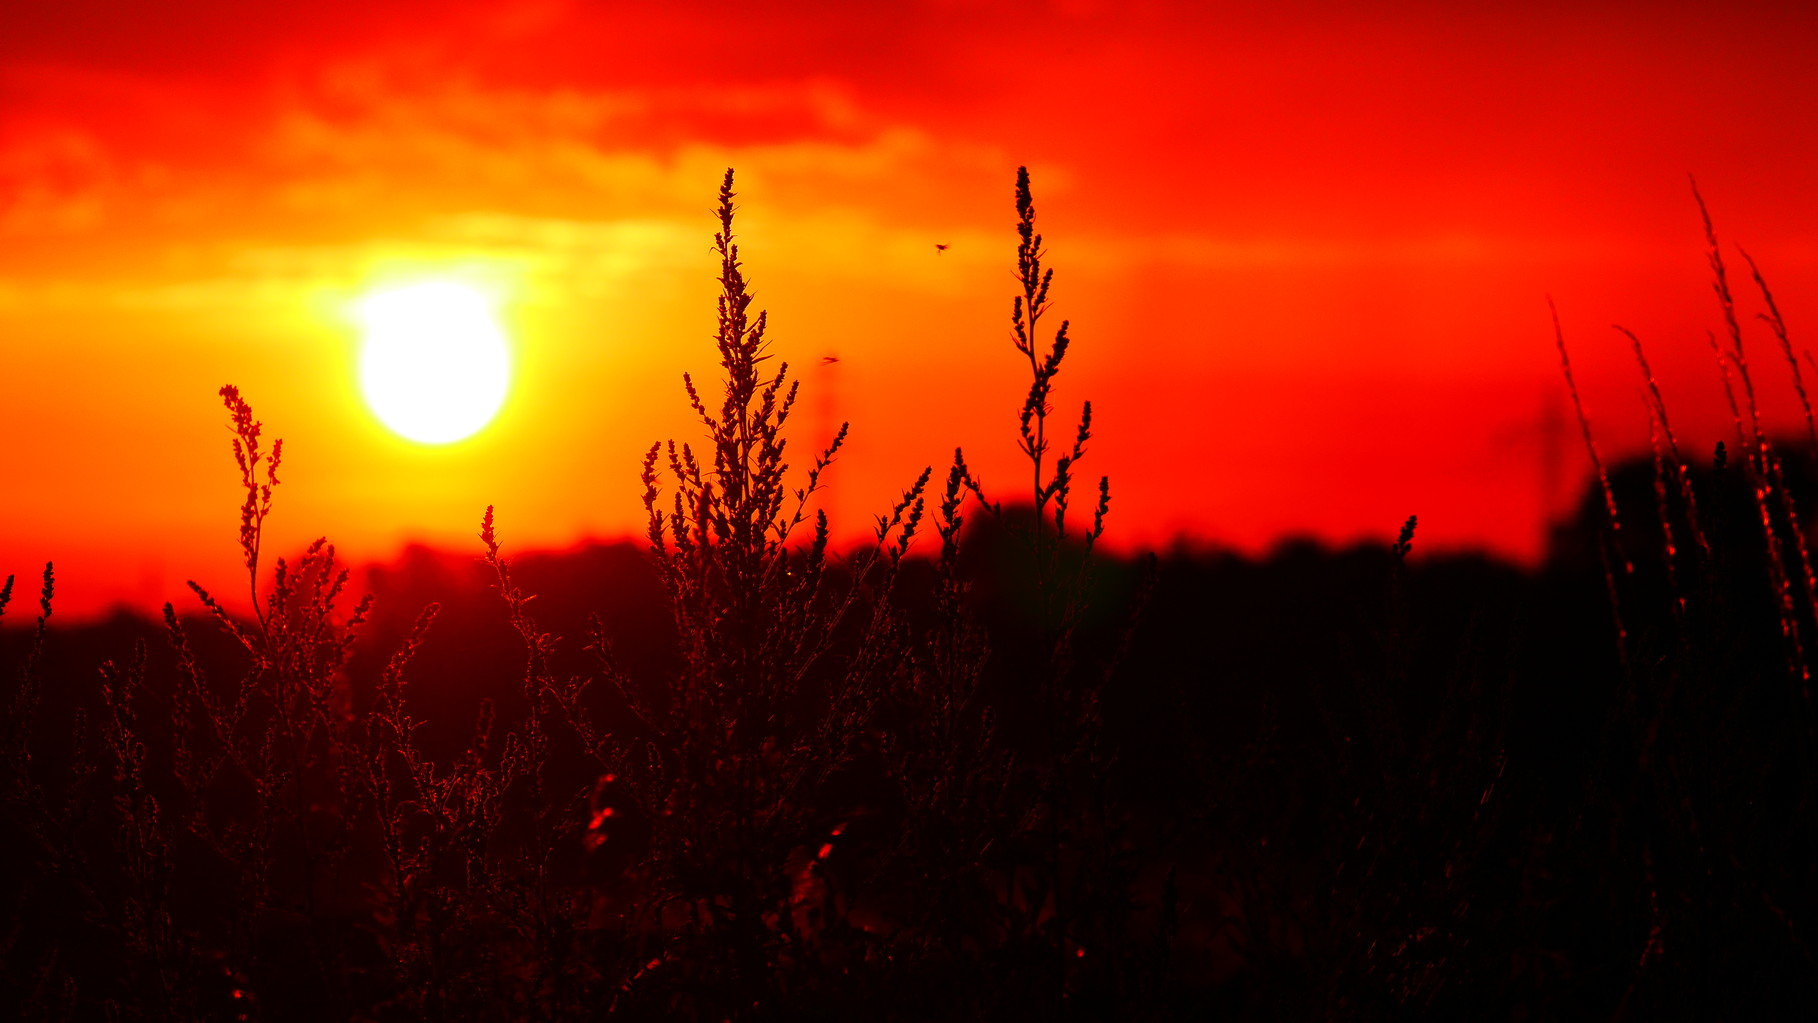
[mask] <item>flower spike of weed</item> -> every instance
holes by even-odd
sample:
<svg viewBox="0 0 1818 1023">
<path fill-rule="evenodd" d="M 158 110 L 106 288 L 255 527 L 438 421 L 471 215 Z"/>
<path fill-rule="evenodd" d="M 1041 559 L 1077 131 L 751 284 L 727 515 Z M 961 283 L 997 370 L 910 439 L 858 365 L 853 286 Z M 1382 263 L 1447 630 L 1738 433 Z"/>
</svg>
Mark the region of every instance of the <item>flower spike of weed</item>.
<svg viewBox="0 0 1818 1023">
<path fill-rule="evenodd" d="M 1678 581 L 1678 551 L 1670 507 L 1668 480 L 1670 472 L 1676 479 L 1682 476 L 1683 464 L 1674 456 L 1670 457 L 1673 468 L 1669 469 L 1669 442 L 1663 439 L 1666 433 L 1660 413 L 1644 397 L 1644 404 L 1648 405 L 1650 446 L 1652 450 L 1654 502 L 1658 526 L 1661 530 L 1663 554 L 1662 562 L 1679 641 L 1683 650 L 1689 650 L 1686 629 L 1688 609 L 1687 601 Z M 1688 506 L 1687 517 L 1697 530 L 1695 508 Z"/>
<path fill-rule="evenodd" d="M 1581 430 L 1581 437 L 1598 479 L 1614 541 L 1621 554 L 1621 520 L 1608 473 L 1596 447 L 1590 421 L 1577 386 L 1556 305 L 1549 295 L 1548 304 L 1555 329 L 1555 338 L 1563 373 Z M 1625 576 L 1633 573 L 1632 565 L 1624 554 L 1620 556 Z"/>
<path fill-rule="evenodd" d="M 1745 459 L 1762 532 L 1770 581 L 1780 608 L 1781 629 L 1790 667 L 1800 680 L 1802 694 L 1809 705 L 1810 666 L 1806 659 L 1792 581 L 1795 571 L 1801 580 L 1814 621 L 1818 621 L 1818 574 L 1814 570 L 1803 529 L 1779 459 L 1773 452 L 1761 422 L 1759 407 L 1724 261 L 1712 217 L 1694 178 L 1690 184 L 1700 213 L 1708 250 L 1707 261 L 1713 276 L 1713 290 L 1722 311 L 1729 344 L 1728 360 L 1742 386 L 1743 404 L 1740 410 L 1726 376 L 1726 389 L 1741 433 L 1741 411 L 1746 410 L 1751 434 L 1742 437 L 1749 456 Z M 1774 523 L 1776 506 L 1790 528 L 1798 565 L 1789 566 L 1781 536 Z M 1711 335 L 1713 347 L 1717 347 L 1715 336 Z M 1784 349 L 1790 355 L 1790 342 Z"/>
<path fill-rule="evenodd" d="M 1684 505 L 1686 522 L 1704 562 L 1708 565 L 1712 555 L 1711 548 L 1702 526 L 1688 464 L 1681 454 L 1676 436 L 1670 424 L 1665 403 L 1639 337 L 1627 328 L 1617 323 L 1613 328 L 1628 338 L 1645 386 L 1644 397 L 1650 412 L 1650 422 L 1658 425 L 1659 439 L 1664 440 L 1677 491 Z"/>
<path fill-rule="evenodd" d="M 1771 329 L 1790 368 L 1792 382 L 1808 428 L 1808 436 L 1814 458 L 1818 458 L 1818 425 L 1799 364 L 1790 342 L 1786 325 L 1772 291 L 1752 256 L 1745 250 L 1739 249 L 1763 298 L 1768 311 L 1757 316 Z"/>
<path fill-rule="evenodd" d="M 1728 281 L 1727 270 L 1711 216 L 1694 178 L 1690 184 L 1701 215 L 1708 248 L 1707 261 L 1713 275 L 1713 291 L 1719 302 L 1723 314 L 1729 345 L 1730 362 L 1742 384 L 1743 408 L 1748 414 L 1753 446 L 1751 456 L 1757 463 L 1757 472 L 1766 472 L 1767 444 L 1765 433 L 1761 424 L 1757 399 L 1746 357 L 1741 329 L 1735 310 L 1735 303 Z"/>
<path fill-rule="evenodd" d="M 1742 415 L 1741 405 L 1737 397 L 1733 374 L 1731 370 L 1732 360 L 1723 349 L 1714 332 L 1707 329 L 1706 334 L 1708 344 L 1718 365 L 1720 378 L 1728 407 L 1732 415 L 1732 423 L 1736 436 L 1737 445 L 1746 453 L 1750 447 Z"/>
<path fill-rule="evenodd" d="M 1411 551 L 1418 522 L 1417 515 L 1410 515 L 1401 527 L 1396 540 L 1391 548 L 1392 555 L 1398 561 L 1404 561 Z"/>
<path fill-rule="evenodd" d="M 1557 308 L 1552 298 L 1548 296 L 1548 304 L 1555 330 L 1555 338 L 1563 372 L 1581 430 L 1582 439 L 1597 476 L 1604 501 L 1609 531 L 1598 545 L 1607 592 L 1617 634 L 1619 656 L 1626 669 L 1628 658 L 1628 636 L 1622 612 L 1616 573 L 1610 559 L 1611 548 L 1615 549 L 1625 578 L 1633 573 L 1632 564 L 1622 549 L 1620 516 L 1607 472 L 1595 445 L 1590 422 L 1577 387 Z"/>
<path fill-rule="evenodd" d="M 1053 408 L 1054 383 L 1071 345 L 1070 322 L 1063 320 L 1045 349 L 1037 337 L 1041 318 L 1050 308 L 1054 269 L 1044 266 L 1043 236 L 1038 232 L 1031 180 L 1027 167 L 1018 167 L 1014 195 L 1017 223 L 1017 278 L 1020 289 L 1012 301 L 1012 339 L 1015 350 L 1026 359 L 1030 372 L 1029 385 L 1018 413 L 1018 448 L 1030 464 L 1034 523 L 1027 536 L 1047 590 L 1054 581 L 1059 566 L 1051 564 L 1067 541 L 1067 515 L 1077 463 L 1084 457 L 1092 426 L 1092 403 L 1084 402 L 1072 447 L 1056 455 L 1051 468 L 1048 462 L 1051 446 L 1047 428 Z M 1088 549 L 1101 537 L 1109 505 L 1109 478 L 1101 480 L 1092 529 L 1081 538 Z M 996 506 L 985 500 L 981 487 L 968 471 L 964 483 L 984 507 L 996 513 Z M 1053 525 L 1054 538 L 1048 538 L 1048 523 Z"/>
</svg>

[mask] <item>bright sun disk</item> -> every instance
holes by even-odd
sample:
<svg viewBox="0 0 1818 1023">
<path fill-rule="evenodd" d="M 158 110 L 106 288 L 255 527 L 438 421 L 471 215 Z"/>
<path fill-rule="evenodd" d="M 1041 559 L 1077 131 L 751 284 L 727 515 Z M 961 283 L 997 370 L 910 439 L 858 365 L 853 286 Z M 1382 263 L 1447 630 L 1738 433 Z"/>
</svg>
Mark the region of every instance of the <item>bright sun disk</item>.
<svg viewBox="0 0 1818 1023">
<path fill-rule="evenodd" d="M 429 281 L 383 288 L 368 293 L 354 308 L 363 332 L 359 372 L 362 394 L 369 408 L 389 429 L 408 439 L 427 444 L 444 444 L 470 437 L 492 420 L 503 403 L 509 383 L 510 365 L 507 341 L 491 298 L 472 286 L 449 281 Z"/>
</svg>

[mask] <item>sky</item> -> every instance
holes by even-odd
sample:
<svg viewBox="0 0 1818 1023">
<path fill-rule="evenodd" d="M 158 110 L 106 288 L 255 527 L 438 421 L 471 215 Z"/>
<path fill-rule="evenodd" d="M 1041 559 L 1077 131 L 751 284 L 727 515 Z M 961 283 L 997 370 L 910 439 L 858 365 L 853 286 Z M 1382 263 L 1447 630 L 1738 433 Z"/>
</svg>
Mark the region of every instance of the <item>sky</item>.
<svg viewBox="0 0 1818 1023">
<path fill-rule="evenodd" d="M 1556 300 L 1600 443 L 1617 455 L 1647 443 L 1636 372 L 1614 322 L 1641 335 L 1687 442 L 1707 446 L 1729 427 L 1705 330 L 1720 326 L 1688 175 L 1695 174 L 1731 256 L 1740 242 L 1761 264 L 1800 347 L 1818 315 L 1818 16 L 1806 5 L 1563 3 L 1400 5 L 1038 2 L 802 3 L 414 2 L 319 5 L 77 1 L 0 7 L 0 575 L 58 563 L 63 614 L 180 599 L 186 578 L 226 591 L 236 578 L 238 493 L 219 386 L 236 383 L 287 451 L 269 547 L 286 551 L 324 534 L 357 559 L 387 558 L 406 542 L 468 546 L 489 503 L 508 546 L 548 549 L 640 531 L 638 460 L 653 439 L 694 436 L 679 375 L 713 378 L 713 194 L 726 167 L 737 168 L 742 251 L 779 356 L 803 382 L 800 449 L 849 419 L 853 437 L 824 494 L 838 532 L 856 538 L 909 480 L 962 445 L 987 488 L 1014 496 L 1016 418 L 1028 372 L 1010 345 L 1016 167 L 1030 167 L 1057 303 L 1075 341 L 1057 387 L 1058 416 L 1093 401 L 1097 436 L 1081 472 L 1112 476 L 1111 543 L 1125 550 L 1183 542 L 1259 552 L 1288 536 L 1383 541 L 1416 512 L 1423 550 L 1482 548 L 1527 561 L 1584 482 L 1546 305 Z M 360 396 L 358 306 L 374 289 L 421 280 L 466 282 L 496 298 L 513 365 L 499 416 L 467 441 L 425 446 L 392 434 Z M 1769 420 L 1790 428 L 1799 414 L 1769 334 L 1747 323 Z"/>
</svg>

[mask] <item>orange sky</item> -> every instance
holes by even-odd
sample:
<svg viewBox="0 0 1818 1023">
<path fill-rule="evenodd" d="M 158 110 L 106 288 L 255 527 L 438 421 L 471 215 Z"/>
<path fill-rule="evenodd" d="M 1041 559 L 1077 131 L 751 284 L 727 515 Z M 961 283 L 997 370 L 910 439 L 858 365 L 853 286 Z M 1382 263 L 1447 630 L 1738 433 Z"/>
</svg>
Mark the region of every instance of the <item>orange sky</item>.
<svg viewBox="0 0 1818 1023">
<path fill-rule="evenodd" d="M 237 495 L 217 386 L 237 382 L 288 452 L 274 528 L 280 549 L 324 533 L 359 557 L 383 557 L 405 540 L 468 545 L 486 503 L 518 548 L 617 535 L 638 525 L 637 457 L 653 438 L 690 434 L 678 374 L 712 372 L 711 196 L 724 166 L 739 168 L 745 255 L 779 350 L 805 377 L 804 442 L 828 413 L 853 420 L 854 442 L 834 473 L 833 514 L 854 531 L 920 468 L 964 444 L 986 482 L 1012 480 L 1019 369 L 1006 330 L 1015 254 L 1010 187 L 1018 163 L 1031 165 L 1058 296 L 1077 338 L 1058 401 L 1094 400 L 1100 432 L 1089 469 L 1114 476 L 1113 539 L 1126 546 L 1190 537 L 1255 549 L 1287 533 L 1381 538 L 1417 511 L 1426 547 L 1480 545 L 1531 557 L 1544 511 L 1546 425 L 1561 397 L 1544 296 L 1558 299 L 1597 426 L 1614 448 L 1644 439 L 1632 370 L 1607 324 L 1621 320 L 1649 341 L 1676 417 L 1695 438 L 1720 436 L 1719 393 L 1702 331 L 1717 324 L 1685 173 L 1697 172 L 1724 236 L 1745 243 L 1771 277 L 1797 343 L 1818 318 L 1818 15 L 1772 6 L 1633 4 L 1397 5 L 1394 17 L 1356 5 L 1029 3 L 419 3 L 316 5 L 78 2 L 0 6 L 0 537 L 0 571 L 30 576 L 54 557 L 69 613 L 178 597 L 190 576 L 226 590 L 234 577 Z M 517 372 L 500 419 L 470 441 L 432 449 L 391 437 L 359 400 L 350 304 L 368 287 L 430 274 L 480 279 L 504 295 Z M 1792 421 L 1784 375 L 1758 332 L 1754 349 L 1773 415 Z M 1563 488 L 1574 486 L 1583 458 L 1566 446 Z"/>
</svg>

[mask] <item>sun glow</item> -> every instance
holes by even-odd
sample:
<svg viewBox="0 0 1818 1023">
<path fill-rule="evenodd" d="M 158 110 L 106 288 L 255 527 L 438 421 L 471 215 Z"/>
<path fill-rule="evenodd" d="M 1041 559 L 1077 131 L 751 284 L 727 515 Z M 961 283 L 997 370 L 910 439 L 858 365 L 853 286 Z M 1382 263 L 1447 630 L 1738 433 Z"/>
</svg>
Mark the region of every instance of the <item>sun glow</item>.
<svg viewBox="0 0 1818 1023">
<path fill-rule="evenodd" d="M 362 393 L 369 408 L 384 425 L 404 438 L 426 444 L 444 444 L 467 438 L 488 424 L 499 411 L 507 392 L 510 374 L 509 346 L 492 297 L 471 285 L 450 281 L 426 281 L 371 290 L 353 309 L 363 334 L 358 374 Z"/>
</svg>

